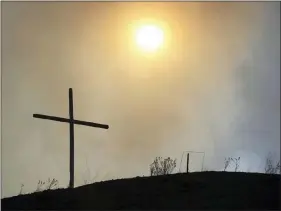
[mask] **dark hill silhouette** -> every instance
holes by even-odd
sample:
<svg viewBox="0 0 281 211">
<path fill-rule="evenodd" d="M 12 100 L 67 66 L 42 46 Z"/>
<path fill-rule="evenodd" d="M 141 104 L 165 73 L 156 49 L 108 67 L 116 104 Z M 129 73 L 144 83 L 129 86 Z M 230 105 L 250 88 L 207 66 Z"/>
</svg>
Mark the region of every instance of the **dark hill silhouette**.
<svg viewBox="0 0 281 211">
<path fill-rule="evenodd" d="M 71 189 L 63 189 L 51 190 L 6 198 L 2 199 L 2 209 L 18 209 L 22 210 L 27 209 L 31 210 L 44 209 L 148 209 L 268 209 L 280 209 L 279 203 L 280 175 L 253 173 L 231 172 L 197 172 L 187 174 L 183 173 L 170 175 L 147 177 L 139 177 L 127 179 L 123 179 L 100 182 Z"/>
</svg>

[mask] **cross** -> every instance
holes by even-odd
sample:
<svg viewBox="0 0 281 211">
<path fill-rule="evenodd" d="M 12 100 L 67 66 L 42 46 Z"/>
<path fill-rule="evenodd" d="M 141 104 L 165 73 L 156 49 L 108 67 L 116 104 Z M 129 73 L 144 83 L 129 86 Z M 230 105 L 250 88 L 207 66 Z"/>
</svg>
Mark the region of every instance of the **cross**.
<svg viewBox="0 0 281 211">
<path fill-rule="evenodd" d="M 72 88 L 69 88 L 69 119 L 60 117 L 44 115 L 40 114 L 33 114 L 33 117 L 36 118 L 51 120 L 56 121 L 69 123 L 70 144 L 70 176 L 69 187 L 72 188 L 74 187 L 74 124 L 100 128 L 107 129 L 109 128 L 109 126 L 104 124 L 100 124 L 96 123 L 83 121 L 74 119 L 73 108 L 73 97 Z"/>
</svg>

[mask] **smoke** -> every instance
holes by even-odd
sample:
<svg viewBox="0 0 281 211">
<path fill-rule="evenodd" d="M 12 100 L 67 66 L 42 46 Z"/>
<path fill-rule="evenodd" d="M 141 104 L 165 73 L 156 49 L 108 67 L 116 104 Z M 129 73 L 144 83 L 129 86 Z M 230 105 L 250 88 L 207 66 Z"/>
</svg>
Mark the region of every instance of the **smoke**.
<svg viewBox="0 0 281 211">
<path fill-rule="evenodd" d="M 19 192 L 21 182 L 25 185 L 24 192 L 34 191 L 38 181 L 54 177 L 59 180 L 61 187 L 68 184 L 69 150 L 68 125 L 49 121 L 31 118 L 33 113 L 39 113 L 67 117 L 68 113 L 68 88 L 72 87 L 74 91 L 74 115 L 76 119 L 109 124 L 109 130 L 79 126 L 75 126 L 75 185 L 82 185 L 85 177 L 90 175 L 98 180 L 145 175 L 149 174 L 149 165 L 156 156 L 170 156 L 178 159 L 179 166 L 182 153 L 189 150 L 206 152 L 204 166 L 209 169 L 220 170 L 223 166 L 225 156 L 241 156 L 241 169 L 247 171 L 263 171 L 265 156 L 270 152 L 280 155 L 280 119 L 280 8 L 278 2 L 226 3 L 60 3 L 36 3 L 4 2 L 2 20 L 2 78 L 2 144 L 3 196 L 15 195 Z M 147 57 L 139 54 L 133 46 L 129 36 L 130 26 L 145 14 L 160 19 L 164 23 L 168 42 L 158 57 Z"/>
</svg>

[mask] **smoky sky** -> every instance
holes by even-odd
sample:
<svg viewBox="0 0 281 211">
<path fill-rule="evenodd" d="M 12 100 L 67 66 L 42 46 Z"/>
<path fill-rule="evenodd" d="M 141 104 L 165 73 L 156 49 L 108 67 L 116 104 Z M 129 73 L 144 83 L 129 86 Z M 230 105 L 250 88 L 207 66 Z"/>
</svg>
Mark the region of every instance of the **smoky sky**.
<svg viewBox="0 0 281 211">
<path fill-rule="evenodd" d="M 270 152 L 279 160 L 280 151 L 280 2 L 237 2 L 197 3 L 185 2 L 171 3 L 87 2 L 2 2 L 2 184 L 2 196 L 10 196 L 19 194 L 21 184 L 24 184 L 23 193 L 34 191 L 39 180 L 46 180 L 50 177 L 58 179 L 61 187 L 66 187 L 69 179 L 69 133 L 67 124 L 32 118 L 33 113 L 68 117 L 68 88 L 73 88 L 74 102 L 74 118 L 82 120 L 109 124 L 109 130 L 79 126 L 75 126 L 75 186 L 82 185 L 84 180 L 102 180 L 149 175 L 149 165 L 156 156 L 177 158 L 177 171 L 182 168 L 180 161 L 183 151 L 193 150 L 205 152 L 204 169 L 221 170 L 226 156 L 241 157 L 241 171 L 263 171 L 265 158 Z M 165 50 L 151 58 L 138 52 L 132 41 L 130 28 L 135 22 L 144 18 L 153 18 L 165 24 L 166 42 Z M 191 168 L 195 171 L 201 169 L 202 155 L 191 155 Z"/>
</svg>

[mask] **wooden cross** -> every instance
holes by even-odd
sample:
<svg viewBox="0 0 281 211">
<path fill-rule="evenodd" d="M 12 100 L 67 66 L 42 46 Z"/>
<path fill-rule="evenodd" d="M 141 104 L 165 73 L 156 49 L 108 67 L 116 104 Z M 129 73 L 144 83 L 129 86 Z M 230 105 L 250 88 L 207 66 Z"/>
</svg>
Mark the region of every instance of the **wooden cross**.
<svg viewBox="0 0 281 211">
<path fill-rule="evenodd" d="M 73 108 L 73 97 L 72 88 L 69 88 L 69 119 L 60 117 L 44 115 L 40 114 L 33 114 L 33 117 L 36 118 L 51 120 L 56 121 L 69 123 L 70 141 L 70 176 L 69 187 L 72 188 L 74 187 L 74 124 L 100 128 L 107 129 L 109 128 L 109 126 L 104 124 L 100 124 L 96 123 L 83 121 L 74 119 Z"/>
</svg>

